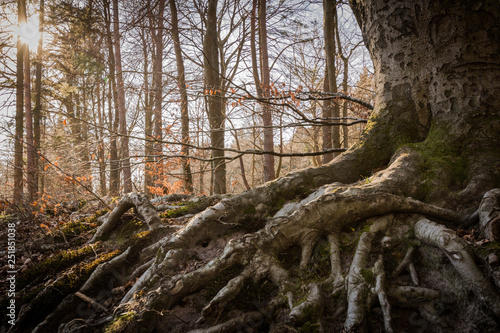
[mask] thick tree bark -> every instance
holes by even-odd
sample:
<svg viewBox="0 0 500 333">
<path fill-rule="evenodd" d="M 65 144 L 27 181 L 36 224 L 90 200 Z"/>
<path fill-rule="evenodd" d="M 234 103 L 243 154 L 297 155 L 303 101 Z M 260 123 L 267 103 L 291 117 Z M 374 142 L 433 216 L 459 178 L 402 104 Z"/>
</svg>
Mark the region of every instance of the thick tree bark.
<svg viewBox="0 0 500 333">
<path fill-rule="evenodd" d="M 188 100 L 186 83 L 184 65 L 179 35 L 177 12 L 177 8 L 174 0 L 169 0 L 172 19 L 172 37 L 175 51 L 178 77 L 178 81 L 181 98 L 181 139 L 183 144 L 187 144 L 181 147 L 181 154 L 189 157 L 189 147 L 186 145 L 190 143 L 189 132 L 189 123 Z M 190 165 L 190 161 L 187 157 L 181 160 L 184 174 L 183 178 L 184 188 L 186 192 L 191 193 L 193 192 L 193 180 Z"/>
<path fill-rule="evenodd" d="M 206 19 L 207 23 L 203 45 L 204 59 L 205 89 L 210 130 L 211 145 L 215 148 L 224 148 L 225 128 L 225 107 L 221 97 L 221 79 L 219 75 L 219 63 L 217 41 L 217 0 L 209 0 Z M 226 193 L 226 169 L 223 150 L 214 149 L 212 152 L 212 173 L 213 193 L 218 194 Z"/>
<path fill-rule="evenodd" d="M 498 29 L 498 5 L 486 1 L 476 5 L 466 1 L 459 1 L 449 4 L 439 2 L 391 3 L 388 7 L 381 1 L 366 3 L 352 0 L 352 6 L 364 35 L 365 41 L 374 62 L 376 86 L 375 114 L 371 117 L 376 123 L 374 127 L 384 126 L 386 130 L 380 139 L 394 150 L 399 144 L 427 140 L 417 148 L 443 162 L 449 157 L 454 161 L 447 160 L 448 172 L 463 176 L 459 182 L 451 176 L 429 180 L 434 188 L 439 184 L 445 192 L 446 187 L 461 184 L 467 186 L 458 196 L 464 198 L 469 195 L 480 196 L 485 188 L 498 186 L 499 173 L 489 171 L 498 169 L 500 155 L 491 148 L 499 146 L 499 137 L 496 128 L 500 128 L 498 113 L 500 100 L 495 92 L 500 88 L 499 76 L 500 46 L 491 34 Z M 428 200 L 439 200 L 440 194 L 433 190 Z M 365 132 L 371 132 L 369 127 Z"/>
<path fill-rule="evenodd" d="M 132 179 L 129 152 L 129 140 L 126 116 L 125 95 L 122 69 L 121 58 L 120 36 L 119 23 L 119 17 L 118 0 L 113 0 L 113 16 L 114 26 L 113 30 L 114 40 L 115 64 L 116 69 L 117 91 L 117 101 L 118 99 L 117 111 L 119 115 L 120 150 L 121 154 L 121 168 L 123 171 L 123 192 L 128 193 L 132 192 Z"/>
</svg>

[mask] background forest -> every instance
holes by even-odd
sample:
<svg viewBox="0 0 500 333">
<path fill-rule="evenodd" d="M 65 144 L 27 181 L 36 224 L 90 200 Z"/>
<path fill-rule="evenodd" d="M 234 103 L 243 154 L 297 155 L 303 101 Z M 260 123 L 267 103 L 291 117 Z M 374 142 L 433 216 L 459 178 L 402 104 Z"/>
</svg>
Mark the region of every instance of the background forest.
<svg viewBox="0 0 500 333">
<path fill-rule="evenodd" d="M 213 1 L 136 0 L 30 1 L 2 1 L 0 33 L 1 57 L 0 72 L 1 134 L 0 199 L 19 205 L 31 203 L 30 209 L 40 212 L 63 201 L 115 197 L 133 191 L 144 192 L 150 197 L 174 193 L 215 194 L 242 192 L 295 169 L 321 165 L 353 144 L 363 130 L 374 94 L 371 61 L 363 44 L 359 29 L 347 3 L 340 1 L 325 17 L 322 1 L 240 0 Z M 352 102 L 356 98 L 366 101 L 365 106 Z"/>
</svg>

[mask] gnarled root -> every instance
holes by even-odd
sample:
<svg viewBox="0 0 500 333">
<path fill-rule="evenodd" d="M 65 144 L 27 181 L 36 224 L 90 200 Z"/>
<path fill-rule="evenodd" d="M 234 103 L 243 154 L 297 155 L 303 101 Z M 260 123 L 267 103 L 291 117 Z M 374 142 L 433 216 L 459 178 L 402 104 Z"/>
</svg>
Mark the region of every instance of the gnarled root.
<svg viewBox="0 0 500 333">
<path fill-rule="evenodd" d="M 362 234 L 359 241 L 348 275 L 346 279 L 348 303 L 347 316 L 344 326 L 345 331 L 351 331 L 356 329 L 362 325 L 365 316 L 366 300 L 366 296 L 368 292 L 370 278 L 375 272 L 366 269 L 367 262 L 371 253 L 372 242 L 377 231 L 382 231 L 386 229 L 392 221 L 393 215 L 388 215 L 375 220 L 371 226 L 369 231 Z M 377 266 L 377 273 L 381 279 L 384 274 L 380 264 Z M 385 301 L 388 299 L 385 296 Z M 389 307 L 386 304 L 386 309 Z M 379 287 L 382 288 L 381 284 Z"/>
<path fill-rule="evenodd" d="M 155 208 L 149 201 L 146 196 L 136 193 L 129 193 L 124 196 L 113 211 L 108 215 L 106 220 L 98 229 L 90 241 L 92 243 L 104 238 L 110 234 L 120 221 L 122 215 L 131 208 L 135 208 L 140 216 L 144 219 L 150 230 L 152 230 L 161 224 L 161 221 Z"/>
<path fill-rule="evenodd" d="M 477 296 L 490 310 L 495 316 L 500 317 L 500 296 L 498 291 L 480 271 L 466 248 L 464 243 L 453 231 L 426 219 L 420 219 L 415 225 L 415 235 L 421 241 L 427 244 L 437 247 L 443 251 L 466 283 L 474 292 Z"/>
<path fill-rule="evenodd" d="M 500 241 L 500 188 L 496 188 L 489 191 L 484 194 L 477 213 L 478 213 L 480 228 L 486 239 L 497 241 Z"/>
</svg>

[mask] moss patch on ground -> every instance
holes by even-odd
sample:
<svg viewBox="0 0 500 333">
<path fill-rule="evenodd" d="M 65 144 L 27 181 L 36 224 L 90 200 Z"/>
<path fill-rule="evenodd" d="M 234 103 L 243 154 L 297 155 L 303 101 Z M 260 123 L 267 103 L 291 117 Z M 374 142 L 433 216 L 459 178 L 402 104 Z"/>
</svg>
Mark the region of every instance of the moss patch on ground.
<svg viewBox="0 0 500 333">
<path fill-rule="evenodd" d="M 21 290 L 29 284 L 35 282 L 40 279 L 57 273 L 63 270 L 93 254 L 101 247 L 101 243 L 95 243 L 97 244 L 87 245 L 75 250 L 69 250 L 63 251 L 50 257 L 35 265 L 18 276 L 17 283 L 18 290 Z"/>
</svg>

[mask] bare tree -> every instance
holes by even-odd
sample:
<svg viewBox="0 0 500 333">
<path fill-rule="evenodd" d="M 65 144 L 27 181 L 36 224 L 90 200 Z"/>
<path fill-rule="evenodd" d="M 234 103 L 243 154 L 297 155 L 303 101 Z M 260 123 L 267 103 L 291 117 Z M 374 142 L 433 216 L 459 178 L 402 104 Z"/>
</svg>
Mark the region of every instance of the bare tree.
<svg viewBox="0 0 500 333">
<path fill-rule="evenodd" d="M 323 0 L 324 22 L 324 31 L 327 74 L 324 79 L 328 81 L 328 92 L 333 93 L 337 93 L 336 72 L 336 60 L 335 27 L 336 6 L 337 0 Z M 337 125 L 332 127 L 325 127 L 323 131 L 323 149 L 336 148 L 340 148 L 340 129 Z M 324 107 L 324 118 L 333 118 L 338 119 L 340 116 L 340 110 L 337 103 L 333 103 L 333 110 L 329 107 Z M 339 153 L 335 153 L 332 155 L 328 154 L 324 155 L 323 162 L 326 163 Z M 330 145 L 329 141 L 330 137 L 327 131 L 332 131 L 332 144 Z"/>
<path fill-rule="evenodd" d="M 123 171 L 123 189 L 124 193 L 132 192 L 132 184 L 130 163 L 129 150 L 129 141 L 126 118 L 125 95 L 122 68 L 121 50 L 120 43 L 119 16 L 118 0 L 113 0 L 113 16 L 114 26 L 113 30 L 114 40 L 115 62 L 117 86 L 117 98 L 118 100 L 117 111 L 119 115 L 119 132 L 121 136 L 120 140 L 121 162 L 121 168 Z"/>
<path fill-rule="evenodd" d="M 205 92 L 207 103 L 207 108 L 210 130 L 211 143 L 213 148 L 212 153 L 213 193 L 220 194 L 226 193 L 226 167 L 224 161 L 224 143 L 225 115 L 224 104 L 221 98 L 221 80 L 219 72 L 219 62 L 217 42 L 217 0 L 208 0 L 208 8 L 206 16 L 206 31 L 203 43 L 205 83 Z"/>
<path fill-rule="evenodd" d="M 183 144 L 181 147 L 181 154 L 189 157 L 189 146 L 187 145 L 190 141 L 189 134 L 189 124 L 188 101 L 184 64 L 179 35 L 177 8 L 174 0 L 169 0 L 170 8 L 171 12 L 172 30 L 171 32 L 174 45 L 176 59 L 178 84 L 180 92 L 181 102 L 181 140 Z M 187 192 L 193 192 L 193 181 L 189 159 L 183 157 L 182 164 L 184 175 L 183 177 L 184 187 Z"/>
<path fill-rule="evenodd" d="M 24 75 L 23 70 L 24 66 L 24 53 L 28 52 L 22 42 L 19 35 L 17 41 L 16 88 L 16 105 L 15 128 L 15 149 L 14 172 L 14 180 L 13 201 L 18 204 L 22 201 L 23 189 L 23 136 L 24 126 L 23 122 L 24 118 L 23 104 L 24 100 Z M 26 22 L 26 5 L 25 0 L 18 0 L 18 24 L 20 25 Z"/>
</svg>

